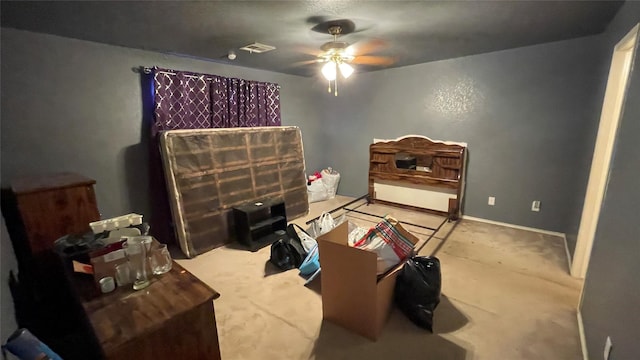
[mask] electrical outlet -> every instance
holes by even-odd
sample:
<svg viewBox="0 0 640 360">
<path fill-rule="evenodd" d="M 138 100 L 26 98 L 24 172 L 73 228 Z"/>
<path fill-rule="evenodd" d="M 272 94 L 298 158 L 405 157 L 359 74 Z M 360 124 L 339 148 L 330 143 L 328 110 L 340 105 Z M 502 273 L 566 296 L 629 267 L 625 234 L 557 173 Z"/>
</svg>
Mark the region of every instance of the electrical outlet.
<svg viewBox="0 0 640 360">
<path fill-rule="evenodd" d="M 538 200 L 532 202 L 532 204 L 531 211 L 538 212 L 540 211 L 540 201 L 536 201 Z"/>
<path fill-rule="evenodd" d="M 491 196 L 488 199 L 488 205 L 494 206 L 495 204 L 495 197 Z"/>
<path fill-rule="evenodd" d="M 612 341 L 610 337 L 611 336 L 607 336 L 604 349 L 604 360 L 608 360 L 609 358 L 610 353 L 612 349 Z"/>
</svg>

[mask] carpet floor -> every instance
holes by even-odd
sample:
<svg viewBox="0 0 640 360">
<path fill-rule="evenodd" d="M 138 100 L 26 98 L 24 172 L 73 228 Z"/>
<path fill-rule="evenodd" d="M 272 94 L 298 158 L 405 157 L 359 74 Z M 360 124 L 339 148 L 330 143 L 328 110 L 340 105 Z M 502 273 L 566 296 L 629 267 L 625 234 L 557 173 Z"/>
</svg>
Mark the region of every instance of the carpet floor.
<svg viewBox="0 0 640 360">
<path fill-rule="evenodd" d="M 461 220 L 455 223 L 446 223 L 422 249 L 420 255 L 435 255 L 440 259 L 442 270 L 442 297 L 434 316 L 434 334 L 413 325 L 399 310 L 394 309 L 377 342 L 369 340 L 322 319 L 322 303 L 319 278 L 306 287 L 297 270 L 281 272 L 268 262 L 270 251 L 269 246 L 253 253 L 233 244 L 216 249 L 191 259 L 177 259 L 180 264 L 222 295 L 214 302 L 221 353 L 223 359 L 450 359 L 582 359 L 576 313 L 582 282 L 569 276 L 564 242 L 560 237 L 468 220 Z M 359 208 L 379 215 L 390 214 L 404 222 L 437 227 L 442 219 L 432 215 L 375 204 Z M 304 222 L 352 199 L 339 196 L 332 200 L 311 204 L 309 216 L 292 221 L 305 227 Z M 375 217 L 353 213 L 349 220 L 370 226 L 378 222 Z M 404 226 L 422 239 L 426 239 L 431 232 L 410 225 Z"/>
</svg>

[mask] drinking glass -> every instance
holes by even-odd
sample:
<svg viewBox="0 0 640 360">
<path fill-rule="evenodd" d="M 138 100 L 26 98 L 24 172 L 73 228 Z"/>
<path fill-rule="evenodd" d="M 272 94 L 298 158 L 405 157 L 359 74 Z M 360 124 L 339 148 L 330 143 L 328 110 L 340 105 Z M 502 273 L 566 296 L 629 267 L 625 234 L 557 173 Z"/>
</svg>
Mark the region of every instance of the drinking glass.
<svg viewBox="0 0 640 360">
<path fill-rule="evenodd" d="M 139 290 L 145 288 L 150 284 L 146 269 L 147 265 L 147 258 L 146 256 L 147 250 L 144 237 L 133 237 L 127 239 L 123 246 L 129 262 L 131 274 L 131 278 L 133 279 L 133 290 Z"/>
<path fill-rule="evenodd" d="M 124 262 L 115 266 L 115 276 L 116 282 L 119 287 L 131 283 L 130 267 L 128 262 Z"/>
<path fill-rule="evenodd" d="M 160 244 L 155 248 L 151 250 L 150 261 L 152 272 L 157 275 L 163 274 L 171 270 L 172 266 L 172 259 L 166 244 Z"/>
<path fill-rule="evenodd" d="M 153 237 L 151 236 L 146 235 L 142 235 L 140 236 L 136 236 L 136 239 L 142 243 L 144 244 L 147 256 L 149 255 L 153 241 Z"/>
</svg>

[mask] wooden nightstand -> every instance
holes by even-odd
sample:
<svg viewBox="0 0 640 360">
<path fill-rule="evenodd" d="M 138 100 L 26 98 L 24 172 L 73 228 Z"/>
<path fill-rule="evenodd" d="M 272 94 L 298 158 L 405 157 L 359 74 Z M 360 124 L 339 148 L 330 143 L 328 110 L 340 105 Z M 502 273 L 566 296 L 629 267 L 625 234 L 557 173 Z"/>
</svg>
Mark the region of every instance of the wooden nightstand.
<svg viewBox="0 0 640 360">
<path fill-rule="evenodd" d="M 260 202 L 253 202 L 239 206 L 233 208 L 236 236 L 237 241 L 246 246 L 252 251 L 256 251 L 277 241 L 279 236 L 283 236 L 287 226 L 287 220 L 285 204 L 282 199 L 273 199 Z M 279 235 L 277 232 L 283 232 Z"/>
</svg>

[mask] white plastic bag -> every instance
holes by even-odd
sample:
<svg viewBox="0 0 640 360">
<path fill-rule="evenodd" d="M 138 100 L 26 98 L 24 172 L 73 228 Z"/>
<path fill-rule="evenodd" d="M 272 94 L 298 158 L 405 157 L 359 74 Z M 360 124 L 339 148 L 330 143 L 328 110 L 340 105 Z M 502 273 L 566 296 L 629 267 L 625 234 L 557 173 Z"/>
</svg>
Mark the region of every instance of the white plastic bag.
<svg viewBox="0 0 640 360">
<path fill-rule="evenodd" d="M 328 232 L 334 228 L 336 224 L 333 218 L 330 213 L 326 212 L 323 212 L 319 219 L 317 220 L 318 224 L 318 236 L 322 235 Z"/>
<path fill-rule="evenodd" d="M 337 191 L 340 178 L 340 174 L 336 171 L 329 167 L 321 171 L 321 179 L 320 179 L 325 186 L 326 187 L 329 198 L 334 198 Z"/>
<path fill-rule="evenodd" d="M 353 247 L 356 242 L 357 242 L 364 237 L 368 233 L 368 229 L 361 227 L 355 226 L 355 224 L 352 228 L 352 223 L 349 223 L 349 231 L 348 242 L 349 246 Z"/>
<path fill-rule="evenodd" d="M 399 257 L 383 238 L 377 235 L 373 235 L 367 239 L 367 243 L 362 246 L 357 247 L 364 250 L 375 252 L 378 256 L 377 261 L 377 273 L 378 275 L 383 273 L 400 262 L 401 260 Z"/>
<path fill-rule="evenodd" d="M 331 197 L 330 196 L 328 190 L 323 182 L 319 180 L 315 180 L 309 185 L 307 185 L 309 203 L 317 202 L 327 200 Z"/>
<path fill-rule="evenodd" d="M 313 248 L 318 246 L 317 245 L 317 241 L 315 239 L 303 232 L 299 232 L 298 235 L 301 241 L 303 247 L 307 253 L 310 253 Z"/>
<path fill-rule="evenodd" d="M 319 217 L 313 222 L 307 231 L 309 235 L 315 238 L 319 237 L 319 236 L 332 230 L 336 226 L 340 224 L 344 221 L 344 216 L 336 222 L 333 218 L 329 212 L 323 212 L 320 217 Z"/>
</svg>

